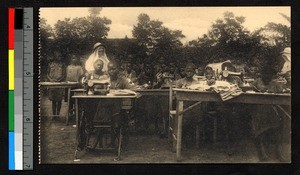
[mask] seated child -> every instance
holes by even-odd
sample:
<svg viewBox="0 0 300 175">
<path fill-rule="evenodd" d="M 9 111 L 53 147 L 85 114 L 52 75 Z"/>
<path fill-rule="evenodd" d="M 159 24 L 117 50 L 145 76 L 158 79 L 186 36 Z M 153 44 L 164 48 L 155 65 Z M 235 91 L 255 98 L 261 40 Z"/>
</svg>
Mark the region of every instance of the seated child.
<svg viewBox="0 0 300 175">
<path fill-rule="evenodd" d="M 198 83 L 198 81 L 194 76 L 196 72 L 195 71 L 195 65 L 192 63 L 188 63 L 185 68 L 185 75 L 186 75 L 185 77 L 178 80 L 176 84 L 176 87 L 179 88 L 187 88 L 187 87 Z"/>
<path fill-rule="evenodd" d="M 266 150 L 271 148 L 271 144 L 275 142 L 275 149 L 271 150 L 275 152 L 277 157 L 281 162 L 283 159 L 280 153 L 279 146 L 279 138 L 281 134 L 281 126 L 282 120 L 279 114 L 277 109 L 271 105 L 252 105 L 250 113 L 252 120 L 252 129 L 254 136 L 254 140 L 258 155 L 259 160 L 262 161 L 268 160 L 270 156 Z M 281 93 L 283 90 L 282 86 L 276 81 L 276 72 L 271 67 L 273 66 L 266 66 L 261 75 L 261 77 L 258 77 L 252 84 L 256 89 L 257 91 L 262 92 L 268 92 Z"/>
</svg>

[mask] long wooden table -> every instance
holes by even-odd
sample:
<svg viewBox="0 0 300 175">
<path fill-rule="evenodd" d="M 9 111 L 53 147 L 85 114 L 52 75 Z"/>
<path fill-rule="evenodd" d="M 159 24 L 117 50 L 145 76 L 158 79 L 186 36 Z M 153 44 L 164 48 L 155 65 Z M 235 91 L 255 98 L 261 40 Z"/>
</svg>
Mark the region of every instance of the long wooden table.
<svg viewBox="0 0 300 175">
<path fill-rule="evenodd" d="M 68 125 L 69 119 L 70 102 L 71 96 L 71 89 L 80 86 L 80 83 L 76 82 L 41 82 L 38 84 L 42 87 L 40 88 L 50 88 L 63 89 L 67 88 L 68 92 L 68 98 L 67 96 L 68 100 L 67 105 L 68 106 L 68 110 L 66 116 L 66 125 Z"/>
<path fill-rule="evenodd" d="M 179 162 L 181 158 L 182 130 L 182 121 L 184 116 L 183 114 L 187 111 L 198 105 L 202 102 L 222 102 L 220 95 L 214 92 L 206 92 L 194 90 L 180 89 L 175 88 L 173 89 L 176 99 L 177 103 L 176 110 L 177 127 L 175 133 L 176 137 L 176 141 L 174 141 L 176 146 L 176 157 Z M 291 94 L 282 94 L 260 93 L 244 93 L 234 98 L 224 102 L 225 103 L 229 102 L 232 103 L 260 104 L 279 105 L 286 105 L 291 106 Z M 192 101 L 197 102 L 189 107 L 185 109 L 183 105 L 184 101 Z M 286 114 L 288 115 L 288 111 Z"/>
</svg>

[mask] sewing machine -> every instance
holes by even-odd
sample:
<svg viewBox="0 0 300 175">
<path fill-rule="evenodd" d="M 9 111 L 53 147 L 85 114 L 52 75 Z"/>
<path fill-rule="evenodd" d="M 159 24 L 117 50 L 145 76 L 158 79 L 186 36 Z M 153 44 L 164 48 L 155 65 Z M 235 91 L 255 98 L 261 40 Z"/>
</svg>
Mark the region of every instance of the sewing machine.
<svg viewBox="0 0 300 175">
<path fill-rule="evenodd" d="M 92 79 L 85 82 L 87 83 L 86 86 L 86 91 L 88 95 L 104 95 L 108 94 L 110 90 L 109 86 L 109 82 L 106 80 L 98 80 Z"/>
</svg>

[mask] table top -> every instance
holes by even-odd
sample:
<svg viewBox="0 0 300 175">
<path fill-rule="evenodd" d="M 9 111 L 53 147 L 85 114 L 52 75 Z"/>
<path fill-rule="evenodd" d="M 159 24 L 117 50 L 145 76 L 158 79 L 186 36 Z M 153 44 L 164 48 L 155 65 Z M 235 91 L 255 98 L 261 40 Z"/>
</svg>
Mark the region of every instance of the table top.
<svg viewBox="0 0 300 175">
<path fill-rule="evenodd" d="M 79 99 L 130 99 L 139 98 L 141 96 L 140 94 L 130 90 L 110 90 L 110 93 L 106 95 L 87 95 L 83 94 L 81 95 L 73 95 L 72 98 Z"/>
<path fill-rule="evenodd" d="M 142 95 L 169 95 L 169 89 L 138 89 L 133 91 L 140 93 Z M 74 92 L 85 92 L 85 90 L 83 89 L 74 89 L 70 91 Z"/>
<path fill-rule="evenodd" d="M 245 93 L 224 102 L 242 103 L 255 104 L 261 104 L 282 105 L 291 105 L 291 94 L 266 93 Z M 215 92 L 203 91 L 196 90 L 182 89 L 175 88 L 172 90 L 174 90 L 177 100 L 188 101 L 210 101 L 223 102 L 219 94 Z"/>
<path fill-rule="evenodd" d="M 43 87 L 52 88 L 61 88 L 76 87 L 80 85 L 80 83 L 78 82 L 42 82 L 38 83 Z"/>
<path fill-rule="evenodd" d="M 150 95 L 156 95 L 160 96 L 158 95 L 167 96 L 169 95 L 169 89 L 138 89 L 134 91 L 141 93 L 139 94 L 143 95 L 147 95 L 145 96 Z"/>
<path fill-rule="evenodd" d="M 278 96 L 289 97 L 292 95 L 289 93 L 263 93 L 259 92 L 251 93 L 244 92 L 243 95 L 258 96 L 258 95 L 261 96 Z M 213 91 L 203 91 L 195 90 L 185 89 L 177 88 L 173 88 L 173 91 L 180 92 L 196 93 L 209 94 L 219 94 Z"/>
</svg>

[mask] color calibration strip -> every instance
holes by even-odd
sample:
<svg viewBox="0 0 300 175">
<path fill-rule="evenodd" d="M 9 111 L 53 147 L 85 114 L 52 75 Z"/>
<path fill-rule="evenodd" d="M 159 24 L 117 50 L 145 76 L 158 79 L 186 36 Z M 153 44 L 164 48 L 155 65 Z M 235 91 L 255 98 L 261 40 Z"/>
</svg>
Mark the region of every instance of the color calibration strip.
<svg viewBox="0 0 300 175">
<path fill-rule="evenodd" d="M 9 68 L 9 98 L 8 96 L 9 104 L 9 170 L 31 170 L 33 162 L 33 85 L 33 24 L 33 8 L 8 8 L 9 24 L 8 26 L 9 30 L 9 52 L 8 64 Z"/>
<path fill-rule="evenodd" d="M 8 99 L 9 103 L 9 121 L 8 119 L 9 129 L 9 170 L 15 170 L 15 139 L 14 126 L 15 128 L 14 119 L 14 27 L 15 9 L 13 8 L 9 8 L 8 11 L 8 32 L 9 36 L 8 41 L 9 51 L 8 49 L 9 55 L 8 61 L 9 81 L 9 95 Z"/>
</svg>

